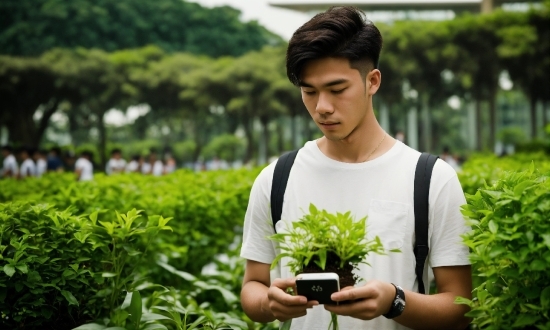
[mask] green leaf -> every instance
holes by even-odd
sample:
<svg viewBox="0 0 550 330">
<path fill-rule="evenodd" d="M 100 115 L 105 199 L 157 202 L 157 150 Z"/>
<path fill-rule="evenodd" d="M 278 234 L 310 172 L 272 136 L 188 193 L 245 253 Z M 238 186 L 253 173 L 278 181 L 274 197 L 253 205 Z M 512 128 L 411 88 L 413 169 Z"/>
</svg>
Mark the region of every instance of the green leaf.
<svg viewBox="0 0 550 330">
<path fill-rule="evenodd" d="M 96 211 L 92 212 L 89 216 L 89 217 L 93 224 L 95 226 L 97 222 L 98 212 L 99 211 Z"/>
<path fill-rule="evenodd" d="M 145 330 L 166 330 L 169 329 L 165 326 L 161 324 L 147 324 L 145 328 L 142 329 Z"/>
<path fill-rule="evenodd" d="M 549 310 L 550 308 L 550 285 L 543 290 L 542 291 L 540 299 L 541 301 L 541 305 L 545 310 Z"/>
<path fill-rule="evenodd" d="M 457 304 L 464 304 L 470 306 L 471 306 L 472 302 L 471 300 L 463 297 L 458 296 L 457 298 L 456 296 L 454 303 Z"/>
<path fill-rule="evenodd" d="M 15 267 L 21 271 L 22 273 L 26 274 L 28 273 L 28 269 L 26 264 L 17 264 Z"/>
<path fill-rule="evenodd" d="M 547 268 L 547 264 L 542 260 L 538 259 L 534 260 L 533 261 L 530 265 L 530 269 L 533 271 L 541 271 L 546 269 Z"/>
<path fill-rule="evenodd" d="M 69 305 L 74 305 L 79 306 L 79 304 L 78 302 L 71 292 L 64 290 L 62 290 L 61 293 L 66 299 L 69 303 Z"/>
<path fill-rule="evenodd" d="M 142 303 L 141 296 L 139 291 L 134 291 L 132 294 L 131 298 L 131 302 L 128 310 L 130 314 L 129 318 L 134 324 L 139 325 L 140 319 L 141 321 L 142 311 Z"/>
<path fill-rule="evenodd" d="M 543 234 L 541 235 L 544 241 L 544 243 L 549 249 L 550 247 L 550 234 Z"/>
<path fill-rule="evenodd" d="M 524 327 L 530 325 L 535 325 L 540 318 L 541 317 L 536 315 L 530 314 L 519 314 L 519 315 L 516 320 L 512 326 L 513 327 Z"/>
<path fill-rule="evenodd" d="M 492 220 L 490 220 L 488 226 L 491 233 L 496 234 L 498 230 L 498 225 Z"/>
<path fill-rule="evenodd" d="M 8 277 L 12 277 L 14 275 L 15 271 L 15 267 L 9 264 L 6 264 L 3 269 L 5 273 Z"/>
<path fill-rule="evenodd" d="M 116 277 L 117 275 L 116 273 L 104 272 L 103 274 L 102 272 L 102 277 L 108 277 L 106 278 L 112 277 Z"/>
<path fill-rule="evenodd" d="M 534 182 L 530 180 L 529 180 L 519 183 L 514 189 L 514 195 L 517 196 L 521 196 L 527 187 L 528 187 L 534 184 Z"/>
<path fill-rule="evenodd" d="M 170 318 L 160 314 L 152 313 L 144 313 L 141 319 L 142 322 L 147 322 L 157 320 L 170 320 Z"/>
<path fill-rule="evenodd" d="M 102 330 L 106 329 L 106 326 L 94 323 L 88 323 L 90 324 L 85 324 L 73 329 L 74 330 Z"/>
</svg>

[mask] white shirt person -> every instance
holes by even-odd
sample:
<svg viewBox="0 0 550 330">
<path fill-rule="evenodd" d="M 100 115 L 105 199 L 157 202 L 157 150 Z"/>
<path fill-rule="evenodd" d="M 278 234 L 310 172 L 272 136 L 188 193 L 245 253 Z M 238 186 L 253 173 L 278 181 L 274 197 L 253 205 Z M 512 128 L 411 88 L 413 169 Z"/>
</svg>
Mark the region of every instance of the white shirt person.
<svg viewBox="0 0 550 330">
<path fill-rule="evenodd" d="M 93 165 L 91 161 L 91 153 L 84 151 L 81 155 L 77 160 L 75 164 L 75 172 L 77 181 L 88 181 L 93 180 Z"/>
</svg>

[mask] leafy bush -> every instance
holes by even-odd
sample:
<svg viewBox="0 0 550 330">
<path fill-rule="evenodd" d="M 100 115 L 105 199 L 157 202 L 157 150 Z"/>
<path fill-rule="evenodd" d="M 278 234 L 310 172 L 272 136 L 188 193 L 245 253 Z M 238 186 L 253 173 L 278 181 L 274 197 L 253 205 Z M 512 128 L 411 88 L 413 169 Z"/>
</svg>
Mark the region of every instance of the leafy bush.
<svg viewBox="0 0 550 330">
<path fill-rule="evenodd" d="M 514 126 L 503 128 L 497 133 L 497 137 L 503 144 L 507 144 L 516 145 L 519 143 L 523 142 L 526 138 L 524 130 L 520 127 Z"/>
<path fill-rule="evenodd" d="M 483 329 L 526 328 L 550 329 L 550 274 L 548 266 L 550 262 L 550 189 L 550 181 L 547 176 L 535 173 L 533 163 L 528 171 L 506 173 L 492 185 L 479 190 L 475 195 L 467 195 L 467 205 L 463 207 L 463 214 L 471 219 L 473 231 L 464 238 L 471 251 L 470 258 L 473 266 L 475 287 L 472 301 L 459 298 L 459 302 L 468 304 L 472 309 L 467 315 L 474 318 L 473 322 Z"/>
<path fill-rule="evenodd" d="M 133 272 L 140 263 L 149 243 L 159 231 L 169 229 L 166 225 L 169 219 L 153 215 L 147 220 L 143 219 L 135 209 L 125 214 L 117 214 L 115 218 L 93 212 L 89 217 L 74 215 L 71 209 L 60 211 L 47 204 L 31 205 L 27 203 L 0 204 L 0 224 L 1 234 L 0 247 L 2 272 L 0 272 L 0 310 L 3 324 L 13 329 L 66 329 L 109 313 L 122 301 L 123 291 L 135 276 Z"/>
<path fill-rule="evenodd" d="M 523 143 L 519 143 L 516 147 L 516 151 L 518 152 L 529 153 L 544 152 L 546 155 L 550 155 L 550 142 L 548 141 L 538 140 L 534 140 L 529 142 Z"/>
<path fill-rule="evenodd" d="M 257 170 L 220 171 L 195 173 L 183 169 L 166 176 L 156 177 L 133 174 L 109 176 L 97 174 L 92 182 L 74 182 L 73 174 L 49 174 L 40 179 L 33 179 L 22 181 L 0 180 L 0 203 L 15 200 L 50 203 L 61 209 L 72 207 L 78 215 L 103 210 L 126 210 L 135 208 L 143 211 L 143 215 L 159 214 L 173 218 L 171 225 L 175 234 L 162 233 L 151 244 L 151 251 L 165 253 L 173 267 L 198 275 L 203 266 L 211 262 L 215 255 L 225 251 L 240 232 L 250 190 Z M 154 274 L 154 282 L 177 286 L 177 280 L 167 278 L 165 271 Z"/>
<path fill-rule="evenodd" d="M 462 167 L 462 171 L 458 173 L 460 182 L 465 193 L 474 194 L 478 189 L 486 184 L 490 185 L 507 172 L 512 171 L 522 171 L 527 170 L 530 163 L 534 161 L 541 172 L 550 171 L 550 158 L 543 153 L 517 153 L 512 156 L 500 157 L 490 154 L 481 154 L 473 155 Z"/>
</svg>

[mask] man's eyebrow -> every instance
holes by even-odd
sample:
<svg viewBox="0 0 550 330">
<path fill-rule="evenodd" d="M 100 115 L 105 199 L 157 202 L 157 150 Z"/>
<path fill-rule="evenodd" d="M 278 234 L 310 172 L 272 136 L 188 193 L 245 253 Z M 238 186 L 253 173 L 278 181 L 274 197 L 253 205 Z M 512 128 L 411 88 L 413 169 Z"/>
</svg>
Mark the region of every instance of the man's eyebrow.
<svg viewBox="0 0 550 330">
<path fill-rule="evenodd" d="M 336 85 L 337 85 L 348 82 L 348 81 L 349 80 L 341 78 L 343 79 L 339 79 L 328 82 L 322 85 L 322 87 L 330 87 Z M 312 88 L 315 87 L 303 81 L 299 81 L 299 86 Z"/>
</svg>

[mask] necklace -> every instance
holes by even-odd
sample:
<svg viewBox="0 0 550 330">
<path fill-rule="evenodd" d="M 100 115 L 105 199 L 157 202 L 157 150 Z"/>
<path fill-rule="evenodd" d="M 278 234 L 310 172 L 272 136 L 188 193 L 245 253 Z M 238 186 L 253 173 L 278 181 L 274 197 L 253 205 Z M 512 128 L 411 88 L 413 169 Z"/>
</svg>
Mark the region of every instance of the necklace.
<svg viewBox="0 0 550 330">
<path fill-rule="evenodd" d="M 368 161 L 372 155 L 378 148 L 384 140 L 387 134 L 385 133 L 387 132 L 384 132 L 384 136 L 383 137 L 378 144 L 370 153 L 366 159 L 365 161 Z"/>
</svg>

